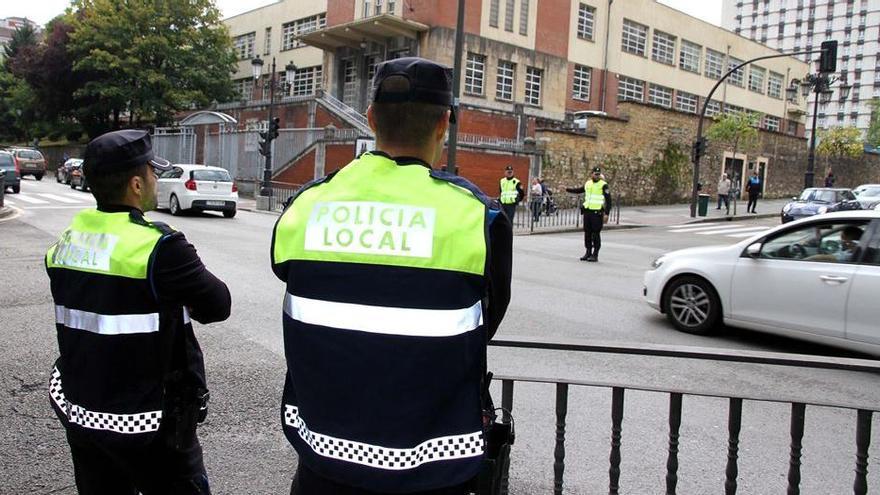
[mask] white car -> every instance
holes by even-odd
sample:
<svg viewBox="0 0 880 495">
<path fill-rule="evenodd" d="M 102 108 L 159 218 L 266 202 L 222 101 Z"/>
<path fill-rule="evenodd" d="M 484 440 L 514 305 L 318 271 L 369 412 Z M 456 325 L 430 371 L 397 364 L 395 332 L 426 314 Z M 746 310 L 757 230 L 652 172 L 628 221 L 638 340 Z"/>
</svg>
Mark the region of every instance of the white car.
<svg viewBox="0 0 880 495">
<path fill-rule="evenodd" d="M 199 211 L 220 211 L 227 219 L 235 216 L 237 210 L 238 196 L 237 187 L 227 170 L 218 167 L 194 164 L 174 164 L 171 169 L 162 173 L 158 180 L 158 208 L 168 208 L 173 215 L 179 215 L 188 210 Z"/>
<path fill-rule="evenodd" d="M 657 258 L 645 274 L 643 291 L 647 304 L 665 314 L 675 327 L 683 331 L 698 334 L 709 334 L 726 324 L 880 355 L 880 305 L 876 303 L 880 288 L 880 212 L 859 210 L 824 214 L 787 223 L 731 246 L 717 246 L 686 249 L 669 253 Z"/>
</svg>

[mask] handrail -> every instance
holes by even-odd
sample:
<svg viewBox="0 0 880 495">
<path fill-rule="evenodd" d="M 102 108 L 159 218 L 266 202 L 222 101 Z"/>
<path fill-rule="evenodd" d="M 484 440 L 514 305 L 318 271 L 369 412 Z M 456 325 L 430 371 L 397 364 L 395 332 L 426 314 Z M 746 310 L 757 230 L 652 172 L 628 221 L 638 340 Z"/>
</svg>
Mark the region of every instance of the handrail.
<svg viewBox="0 0 880 495">
<path fill-rule="evenodd" d="M 373 132 L 369 125 L 366 117 L 348 105 L 334 97 L 326 91 L 317 99 L 329 108 L 333 110 L 341 117 L 357 127 L 362 132 L 369 136 L 373 136 Z"/>
</svg>

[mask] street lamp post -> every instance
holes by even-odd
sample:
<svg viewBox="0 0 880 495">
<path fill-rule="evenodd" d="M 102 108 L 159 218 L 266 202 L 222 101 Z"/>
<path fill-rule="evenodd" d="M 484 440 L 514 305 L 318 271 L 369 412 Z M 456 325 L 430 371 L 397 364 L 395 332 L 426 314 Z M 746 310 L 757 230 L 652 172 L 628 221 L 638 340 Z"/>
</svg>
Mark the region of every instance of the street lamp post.
<svg viewBox="0 0 880 495">
<path fill-rule="evenodd" d="M 297 67 L 291 62 L 285 66 L 286 83 L 282 84 L 277 79 L 275 58 L 273 56 L 267 84 L 269 91 L 268 123 L 268 131 L 259 133 L 261 138 L 259 151 L 265 158 L 265 162 L 262 177 L 260 195 L 268 197 L 272 196 L 271 180 L 272 176 L 272 154 L 271 149 L 273 140 L 278 137 L 278 131 L 280 118 L 274 117 L 275 88 L 286 92 L 296 74 Z M 257 85 L 262 74 L 264 63 L 260 57 L 256 57 L 252 61 L 254 84 Z"/>
</svg>

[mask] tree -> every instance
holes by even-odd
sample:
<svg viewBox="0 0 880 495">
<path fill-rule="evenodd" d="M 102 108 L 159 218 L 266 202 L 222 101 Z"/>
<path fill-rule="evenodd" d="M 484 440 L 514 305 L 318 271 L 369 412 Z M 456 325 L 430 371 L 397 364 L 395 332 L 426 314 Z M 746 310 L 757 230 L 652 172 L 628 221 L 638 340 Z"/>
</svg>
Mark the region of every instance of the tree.
<svg viewBox="0 0 880 495">
<path fill-rule="evenodd" d="M 869 103 L 871 110 L 870 124 L 866 134 L 865 143 L 875 148 L 880 147 L 880 98 L 872 98 Z"/>
<path fill-rule="evenodd" d="M 6 60 L 14 59 L 18 55 L 20 51 L 24 49 L 36 47 L 38 42 L 38 37 L 36 31 L 30 24 L 26 23 L 14 31 L 10 40 L 3 48 Z"/>
<path fill-rule="evenodd" d="M 846 127 L 834 127 L 826 130 L 822 130 L 817 137 L 819 142 L 816 148 L 817 155 L 825 156 L 826 160 L 826 168 L 828 168 L 830 159 L 834 157 L 839 158 L 857 158 L 863 155 L 864 147 L 860 131 L 857 127 L 851 126 Z"/>
<path fill-rule="evenodd" d="M 73 72 L 83 74 L 85 79 L 81 87 L 74 91 L 78 115 L 91 135 L 121 126 L 120 118 L 127 115 L 129 125 L 139 125 L 146 120 L 164 126 L 172 121 L 175 113 L 196 106 L 207 106 L 212 100 L 225 101 L 234 96 L 230 78 L 236 61 L 229 35 L 212 0 L 133 0 L 125 2 L 110 0 L 75 0 L 70 18 L 73 28 L 68 46 L 73 63 Z"/>
<path fill-rule="evenodd" d="M 722 142 L 732 149 L 734 160 L 739 149 L 749 149 L 757 144 L 758 134 L 757 126 L 761 116 L 759 114 L 747 112 L 735 112 L 729 113 L 717 118 L 711 127 L 707 130 L 707 135 L 710 140 Z M 732 180 L 737 183 L 736 177 L 730 175 Z M 722 164 L 722 169 L 726 168 L 726 164 Z"/>
</svg>

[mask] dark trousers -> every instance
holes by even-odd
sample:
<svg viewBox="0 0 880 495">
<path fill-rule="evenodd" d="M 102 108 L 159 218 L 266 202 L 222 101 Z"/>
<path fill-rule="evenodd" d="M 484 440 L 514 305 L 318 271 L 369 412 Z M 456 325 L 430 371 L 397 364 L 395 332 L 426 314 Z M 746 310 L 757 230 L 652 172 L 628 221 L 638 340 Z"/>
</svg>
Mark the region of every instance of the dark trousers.
<svg viewBox="0 0 880 495">
<path fill-rule="evenodd" d="M 723 202 L 726 209 L 729 210 L 729 195 L 727 194 L 719 194 L 718 197 L 718 202 L 717 209 L 720 209 Z"/>
<path fill-rule="evenodd" d="M 758 193 L 749 193 L 748 196 L 747 212 L 756 212 L 756 206 L 758 198 Z"/>
<path fill-rule="evenodd" d="M 515 215 L 516 211 L 516 202 L 511 204 L 502 204 L 502 209 L 509 219 L 512 225 L 513 225 Z"/>
<path fill-rule="evenodd" d="M 178 449 L 174 444 L 173 427 L 166 428 L 166 424 L 174 421 L 165 419 L 156 440 L 145 446 L 134 448 L 109 447 L 97 444 L 77 431 L 68 431 L 67 437 L 73 461 L 76 485 L 79 495 L 176 495 L 211 495 L 203 460 L 202 450 L 194 430 Z"/>
<path fill-rule="evenodd" d="M 601 245 L 601 232 L 603 225 L 603 220 L 604 212 L 601 210 L 586 210 L 583 215 L 584 229 L 584 242 L 587 255 L 597 256 Z"/>
<path fill-rule="evenodd" d="M 300 462 L 297 467 L 297 471 L 291 487 L 291 495 L 387 495 L 381 493 L 366 490 L 337 483 L 332 480 L 324 478 L 315 473 Z M 416 492 L 405 492 L 409 495 L 466 495 L 473 493 L 470 481 L 464 484 L 451 487 L 433 490 Z"/>
</svg>

